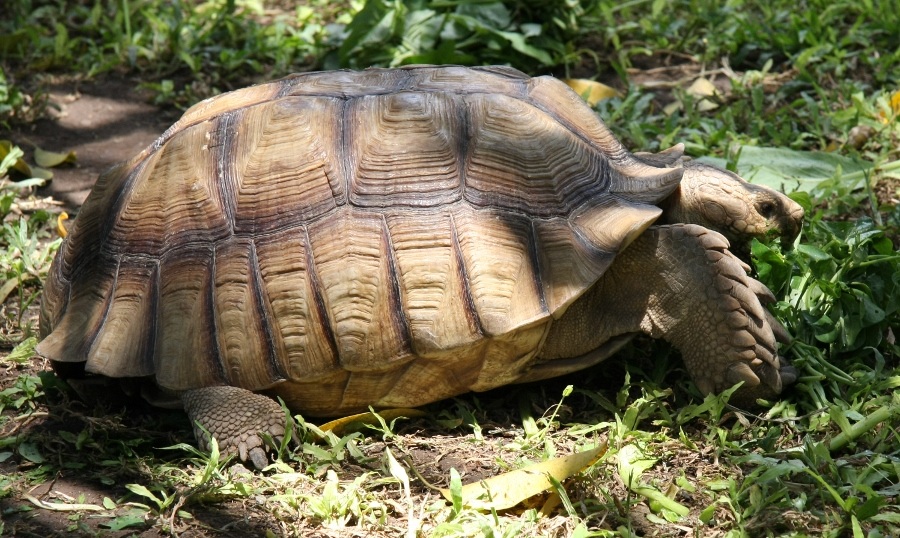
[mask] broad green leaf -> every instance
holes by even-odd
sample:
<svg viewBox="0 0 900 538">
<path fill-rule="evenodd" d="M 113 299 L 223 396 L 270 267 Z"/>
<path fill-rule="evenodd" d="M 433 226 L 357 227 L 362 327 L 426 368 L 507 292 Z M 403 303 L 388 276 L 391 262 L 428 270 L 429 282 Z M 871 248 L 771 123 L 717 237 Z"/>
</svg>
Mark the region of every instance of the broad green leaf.
<svg viewBox="0 0 900 538">
<path fill-rule="evenodd" d="M 23 442 L 18 448 L 19 455 L 33 463 L 40 464 L 44 462 L 45 460 L 36 445 L 32 442 Z"/>
<path fill-rule="evenodd" d="M 813 245 L 809 244 L 801 244 L 797 246 L 797 251 L 805 255 L 815 261 L 826 261 L 831 259 L 830 255 Z"/>
<path fill-rule="evenodd" d="M 705 524 L 709 524 L 712 520 L 714 516 L 718 506 L 718 502 L 714 502 L 714 503 L 703 509 L 698 517 L 701 522 Z"/>
<path fill-rule="evenodd" d="M 161 506 L 163 501 L 148 489 L 144 486 L 139 484 L 126 484 L 125 487 L 131 492 L 148 499 L 153 501 L 157 504 Z"/>
<path fill-rule="evenodd" d="M 656 459 L 646 457 L 640 449 L 634 444 L 628 444 L 621 448 L 617 455 L 619 476 L 625 485 L 632 491 L 647 498 L 651 503 L 654 510 L 666 510 L 672 512 L 680 518 L 685 516 L 690 512 L 688 508 L 668 497 L 656 488 L 642 482 L 640 478 L 643 472 L 655 465 Z"/>
<path fill-rule="evenodd" d="M 449 487 L 450 499 L 453 509 L 453 514 L 458 514 L 462 511 L 463 500 L 461 476 L 460 475 L 456 468 L 450 468 L 450 482 Z"/>
<path fill-rule="evenodd" d="M 516 51 L 539 61 L 544 65 L 550 66 L 554 64 L 553 60 L 547 52 L 527 43 L 525 36 L 519 33 L 495 30 L 492 32 L 506 39 Z"/>
<path fill-rule="evenodd" d="M 460 493 L 463 503 L 475 508 L 485 510 L 501 510 L 513 507 L 525 500 L 552 488 L 554 480 L 560 482 L 584 470 L 605 454 L 607 447 L 604 443 L 595 448 L 570 455 L 538 463 L 477 482 L 468 484 L 462 487 Z M 453 492 L 445 488 L 440 492 L 448 501 L 455 502 Z"/>
<path fill-rule="evenodd" d="M 0 169 L 0 176 L 3 176 L 9 169 L 13 169 L 23 175 L 31 177 L 31 170 L 27 163 L 22 158 L 25 154 L 19 147 L 14 145 L 10 140 L 0 140 Z"/>
<path fill-rule="evenodd" d="M 853 181 L 849 188 L 862 188 L 865 183 L 865 173 L 873 168 L 872 163 L 856 160 L 836 154 L 821 152 L 800 151 L 783 148 L 748 146 L 741 146 L 737 163 L 737 173 L 749 181 L 787 192 L 796 191 L 813 192 L 822 182 L 833 178 L 838 171 L 842 171 L 843 179 Z M 727 163 L 725 159 L 702 157 L 699 161 L 707 162 L 724 168 Z"/>
<path fill-rule="evenodd" d="M 143 514 L 135 512 L 116 517 L 109 521 L 100 525 L 113 531 L 117 531 L 132 527 L 143 526 L 146 522 L 146 518 Z"/>
<path fill-rule="evenodd" d="M 870 518 L 878 513 L 880 508 L 886 504 L 887 500 L 883 497 L 877 494 L 870 497 L 856 509 L 856 515 L 861 520 L 865 520 Z"/>
<path fill-rule="evenodd" d="M 34 354 L 34 349 L 37 343 L 37 338 L 33 336 L 22 341 L 6 356 L 2 358 L 2 362 L 17 363 L 23 363 L 28 361 Z"/>
<path fill-rule="evenodd" d="M 618 468 L 619 475 L 625 484 L 630 487 L 633 484 L 637 485 L 643 472 L 655 465 L 657 460 L 653 458 L 646 458 L 638 447 L 633 444 L 629 444 L 622 447 L 617 454 Z"/>
</svg>

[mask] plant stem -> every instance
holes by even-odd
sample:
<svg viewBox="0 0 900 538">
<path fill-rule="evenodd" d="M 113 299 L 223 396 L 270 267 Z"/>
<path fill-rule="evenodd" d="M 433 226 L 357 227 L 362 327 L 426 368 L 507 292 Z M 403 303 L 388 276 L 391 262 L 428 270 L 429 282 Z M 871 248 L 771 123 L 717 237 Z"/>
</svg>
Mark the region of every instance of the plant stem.
<svg viewBox="0 0 900 538">
<path fill-rule="evenodd" d="M 894 416 L 900 414 L 900 405 L 892 404 L 878 409 L 853 425 L 850 429 L 839 434 L 832 439 L 829 444 L 829 451 L 834 452 L 841 449 L 849 443 L 873 428 L 878 424 L 893 417 Z"/>
</svg>

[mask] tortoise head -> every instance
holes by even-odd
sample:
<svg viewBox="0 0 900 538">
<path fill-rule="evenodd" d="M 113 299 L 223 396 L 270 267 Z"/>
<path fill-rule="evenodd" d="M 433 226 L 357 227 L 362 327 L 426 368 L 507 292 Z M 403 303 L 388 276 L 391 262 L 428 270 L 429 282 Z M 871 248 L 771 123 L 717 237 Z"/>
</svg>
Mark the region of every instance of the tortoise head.
<svg viewBox="0 0 900 538">
<path fill-rule="evenodd" d="M 664 211 L 661 219 L 663 223 L 689 223 L 698 224 L 722 233 L 738 252 L 745 251 L 753 237 L 764 241 L 781 236 L 783 245 L 790 246 L 801 230 L 804 212 L 801 206 L 783 194 L 766 186 L 751 184 L 732 172 L 698 162 L 689 161 L 684 163 L 684 175 L 678 189 L 661 204 Z"/>
</svg>

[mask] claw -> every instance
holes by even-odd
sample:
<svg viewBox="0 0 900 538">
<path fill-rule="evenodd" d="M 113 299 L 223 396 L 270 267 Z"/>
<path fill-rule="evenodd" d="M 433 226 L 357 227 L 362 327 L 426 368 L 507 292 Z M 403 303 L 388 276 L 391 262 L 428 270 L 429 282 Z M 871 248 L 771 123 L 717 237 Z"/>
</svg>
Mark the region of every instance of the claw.
<svg viewBox="0 0 900 538">
<path fill-rule="evenodd" d="M 747 279 L 747 283 L 760 302 L 765 305 L 776 302 L 776 298 L 771 290 L 766 286 L 760 282 L 754 279 Z"/>
<path fill-rule="evenodd" d="M 269 461 L 265 451 L 260 447 L 256 447 L 251 449 L 248 455 L 242 454 L 242 461 L 246 461 L 249 455 L 249 459 L 257 470 L 261 470 L 266 467 L 269 463 Z"/>
<path fill-rule="evenodd" d="M 754 388 L 760 384 L 760 379 L 749 365 L 743 362 L 736 362 L 729 366 L 727 371 L 726 378 L 727 382 L 732 385 L 742 381 L 745 383 L 742 389 Z"/>
<path fill-rule="evenodd" d="M 783 384 L 781 373 L 779 369 L 768 364 L 764 364 L 763 367 L 755 372 L 759 375 L 766 386 L 770 387 L 775 394 L 779 394 L 782 392 Z M 779 358 L 775 358 L 777 364 Z"/>
<path fill-rule="evenodd" d="M 799 376 L 799 373 L 796 368 L 791 365 L 786 359 L 780 358 L 781 365 L 780 374 L 782 387 L 793 385 L 797 380 Z"/>
<path fill-rule="evenodd" d="M 767 313 L 767 319 L 777 342 L 784 344 L 789 344 L 792 340 L 791 336 L 781 323 L 770 314 Z"/>
</svg>

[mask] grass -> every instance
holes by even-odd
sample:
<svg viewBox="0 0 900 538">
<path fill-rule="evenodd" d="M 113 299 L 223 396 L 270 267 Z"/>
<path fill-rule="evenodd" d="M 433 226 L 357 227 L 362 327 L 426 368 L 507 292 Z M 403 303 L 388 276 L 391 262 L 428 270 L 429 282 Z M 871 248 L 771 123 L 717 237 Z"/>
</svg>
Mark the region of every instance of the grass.
<svg viewBox="0 0 900 538">
<path fill-rule="evenodd" d="M 764 535 L 889 536 L 900 533 L 900 410 L 897 330 L 900 325 L 900 208 L 900 79 L 900 7 L 897 2 L 679 1 L 430 2 L 268 3 L 249 1 L 182 2 L 58 0 L 13 2 L 0 22 L 0 122 L 16 126 L 35 121 L 47 106 L 43 84 L 51 77 L 137 76 L 164 106 L 183 107 L 213 93 L 299 70 L 422 62 L 508 63 L 529 72 L 596 78 L 621 88 L 621 96 L 599 103 L 598 112 L 631 149 L 655 150 L 683 140 L 694 157 L 714 157 L 747 174 L 749 147 L 773 158 L 781 171 L 833 154 L 846 160 L 791 195 L 807 209 L 808 221 L 794 250 L 755 243 L 753 253 L 756 273 L 780 298 L 771 308 L 797 339 L 783 351 L 802 373 L 796 389 L 753 415 L 730 408 L 724 396 L 700 397 L 669 347 L 643 339 L 597 370 L 535 386 L 463 397 L 429 406 L 426 417 L 387 423 L 359 432 L 318 436 L 314 425 L 296 416 L 299 440 L 265 473 L 245 474 L 215 452 L 205 455 L 181 443 L 191 435 L 185 417 L 131 405 L 129 411 L 85 409 L 32 355 L 36 299 L 55 246 L 54 220 L 7 165 L 0 167 L 0 281 L 4 294 L 0 394 L 0 532 L 75 534 L 134 532 L 261 535 L 505 536 Z M 610 449 L 600 461 L 540 499 L 508 511 L 481 511 L 444 499 L 427 485 L 449 488 L 595 445 L 605 439 Z M 699 76 L 716 82 L 717 93 L 703 96 L 688 87 Z"/>
</svg>

